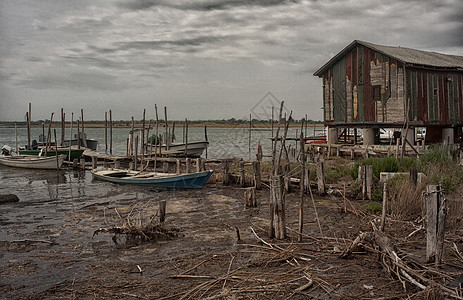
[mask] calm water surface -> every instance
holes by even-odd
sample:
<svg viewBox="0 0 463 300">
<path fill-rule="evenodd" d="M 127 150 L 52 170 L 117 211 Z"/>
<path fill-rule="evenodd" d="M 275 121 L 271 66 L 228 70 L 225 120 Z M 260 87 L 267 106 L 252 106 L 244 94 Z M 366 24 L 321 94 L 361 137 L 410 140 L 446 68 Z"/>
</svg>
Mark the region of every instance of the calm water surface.
<svg viewBox="0 0 463 300">
<path fill-rule="evenodd" d="M 230 127 L 228 128 L 207 128 L 207 135 L 209 143 L 208 154 L 207 158 L 224 158 L 239 157 L 245 159 L 254 159 L 257 152 L 258 144 L 262 145 L 264 155 L 271 155 L 271 142 L 270 138 L 272 135 L 271 129 L 260 129 L 251 131 L 251 142 L 249 145 L 249 129 L 245 128 Z M 125 155 L 126 151 L 127 139 L 129 135 L 130 128 L 113 128 L 113 155 Z M 97 150 L 103 154 L 109 148 L 109 129 L 108 132 L 108 144 L 106 149 L 105 140 L 105 132 L 104 128 L 84 128 L 88 138 L 95 139 L 99 142 Z M 4 145 L 8 145 L 15 149 L 15 128 L 0 128 L 0 147 Z M 188 141 L 203 141 L 205 137 L 204 127 L 191 127 L 188 131 Z M 27 128 L 17 128 L 18 145 L 21 147 L 27 144 Z M 292 138 L 300 136 L 300 128 L 290 128 L 288 131 L 288 137 Z M 42 128 L 33 128 L 31 134 L 31 139 L 39 140 L 39 136 L 42 132 Z M 182 142 L 183 138 L 182 128 L 176 128 L 175 132 L 176 136 L 176 142 Z M 308 135 L 312 135 L 314 131 L 314 127 L 310 127 L 306 130 Z M 61 135 L 61 129 L 56 130 L 58 141 L 60 141 Z M 315 128 L 315 134 L 320 133 L 322 128 Z M 70 134 L 69 128 L 65 131 L 66 139 Z M 295 141 L 288 143 L 293 147 L 296 145 Z M 280 136 L 284 133 L 280 129 Z M 72 135 L 76 133 L 75 127 Z M 202 156 L 205 157 L 205 152 Z M 159 131 L 162 133 L 163 129 Z"/>
</svg>

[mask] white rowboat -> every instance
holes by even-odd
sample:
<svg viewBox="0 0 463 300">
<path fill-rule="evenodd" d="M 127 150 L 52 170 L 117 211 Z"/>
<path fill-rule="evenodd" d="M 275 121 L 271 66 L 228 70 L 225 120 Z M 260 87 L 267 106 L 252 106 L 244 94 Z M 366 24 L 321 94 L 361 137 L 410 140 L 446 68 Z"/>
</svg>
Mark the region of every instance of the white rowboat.
<svg viewBox="0 0 463 300">
<path fill-rule="evenodd" d="M 65 155 L 59 155 L 57 160 L 57 156 L 47 156 L 47 157 L 28 155 L 19 155 L 15 156 L 0 156 L 0 164 L 5 166 L 21 168 L 38 169 L 55 169 L 60 168 L 65 158 Z"/>
</svg>

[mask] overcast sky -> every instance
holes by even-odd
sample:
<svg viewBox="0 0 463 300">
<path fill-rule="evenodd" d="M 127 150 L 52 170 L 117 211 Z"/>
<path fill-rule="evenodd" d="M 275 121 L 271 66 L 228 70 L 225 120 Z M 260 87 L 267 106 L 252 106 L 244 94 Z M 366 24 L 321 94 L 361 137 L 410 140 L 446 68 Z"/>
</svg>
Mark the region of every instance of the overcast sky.
<svg viewBox="0 0 463 300">
<path fill-rule="evenodd" d="M 322 0 L 318 1 L 238 0 L 0 0 L 0 120 L 23 120 L 30 101 L 33 120 L 50 118 L 51 112 L 60 115 L 60 108 L 64 108 L 66 115 L 79 114 L 82 107 L 87 120 L 104 119 L 104 113 L 111 109 L 115 120 L 141 119 L 144 107 L 148 118 L 154 118 L 154 103 L 160 108 L 168 106 L 169 118 L 179 120 L 245 118 L 270 102 L 265 97 L 269 92 L 279 100 L 284 100 L 287 107 L 298 120 L 306 114 L 312 119 L 322 120 L 321 80 L 312 73 L 355 39 L 383 45 L 400 46 L 459 55 L 463 55 L 463 0 L 414 1 L 380 0 Z"/>
</svg>

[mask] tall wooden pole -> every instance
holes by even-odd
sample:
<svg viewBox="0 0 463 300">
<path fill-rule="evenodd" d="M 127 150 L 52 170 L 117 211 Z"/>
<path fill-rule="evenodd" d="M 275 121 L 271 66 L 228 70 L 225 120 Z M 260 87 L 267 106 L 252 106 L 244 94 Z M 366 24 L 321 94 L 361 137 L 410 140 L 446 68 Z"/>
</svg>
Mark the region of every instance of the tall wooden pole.
<svg viewBox="0 0 463 300">
<path fill-rule="evenodd" d="M 145 134 L 145 129 L 146 113 L 146 109 L 144 109 L 143 112 L 142 128 L 141 135 L 141 144 L 142 146 L 140 150 L 141 150 L 142 158 L 142 163 L 144 158 L 144 154 Z"/>
<path fill-rule="evenodd" d="M 71 159 L 71 151 L 72 141 L 72 137 L 73 121 L 73 113 L 72 111 L 71 117 L 70 134 L 70 140 L 69 147 L 68 160 L 70 163 Z"/>
<path fill-rule="evenodd" d="M 31 149 L 31 103 L 29 103 L 29 110 L 27 115 L 26 113 L 27 119 L 27 123 L 28 139 L 28 149 Z"/>
<path fill-rule="evenodd" d="M 61 108 L 61 146 L 64 146 L 65 134 L 65 115 L 64 110 L 65 109 Z"/>
<path fill-rule="evenodd" d="M 78 118 L 77 121 L 77 145 L 79 150 L 81 147 L 80 131 L 80 123 Z"/>
<path fill-rule="evenodd" d="M 107 153 L 108 149 L 108 138 L 107 131 L 108 127 L 107 112 L 105 112 L 105 153 Z"/>
<path fill-rule="evenodd" d="M 49 125 L 47 137 L 47 142 L 45 150 L 45 156 L 47 156 L 47 151 L 49 146 L 51 142 L 51 128 L 53 120 L 54 112 L 52 112 L 51 117 L 51 119 Z M 57 146 L 56 144 L 55 146 Z"/>
<path fill-rule="evenodd" d="M 168 129 L 167 111 L 167 108 L 168 107 L 164 106 L 165 123 L 165 140 L 166 148 L 168 151 L 169 147 L 169 144 Z"/>
<path fill-rule="evenodd" d="M 18 138 L 17 129 L 17 125 L 15 121 L 15 142 L 16 148 L 15 146 L 16 154 L 18 154 Z"/>
<path fill-rule="evenodd" d="M 57 140 L 56 129 L 54 129 L 54 133 L 55 147 L 55 154 L 56 158 L 57 170 L 59 170 L 59 160 L 58 149 L 57 144 L 58 146 Z"/>
<path fill-rule="evenodd" d="M 113 127 L 112 116 L 112 110 L 109 111 L 110 115 L 110 153 L 112 156 L 112 142 L 113 136 L 112 131 Z"/>
<path fill-rule="evenodd" d="M 158 141 L 159 143 L 158 136 L 158 126 L 159 128 L 158 111 L 157 106 L 155 103 L 155 115 L 156 119 L 155 142 L 155 156 L 154 167 L 154 171 L 156 171 L 157 162 L 158 146 Z M 160 149 L 159 152 L 160 154 Z"/>
<path fill-rule="evenodd" d="M 132 115 L 131 120 L 131 125 L 130 142 L 130 154 L 131 156 L 134 155 L 134 137 L 135 131 L 134 118 Z"/>
<path fill-rule="evenodd" d="M 81 119 L 82 133 L 84 133 L 84 111 L 85 110 L 81 109 Z"/>
<path fill-rule="evenodd" d="M 208 142 L 207 130 L 207 126 L 205 126 L 204 129 L 205 137 L 205 141 Z M 206 147 L 206 160 L 208 157 L 208 147 Z"/>
<path fill-rule="evenodd" d="M 249 132 L 248 145 L 249 159 L 251 159 L 251 138 L 252 132 L 251 134 L 252 128 L 252 114 L 250 114 L 249 117 Z"/>
<path fill-rule="evenodd" d="M 188 151 L 187 153 L 188 149 L 188 121 L 189 120 L 185 119 L 185 126 L 186 130 L 185 135 L 185 157 L 187 157 Z"/>
</svg>

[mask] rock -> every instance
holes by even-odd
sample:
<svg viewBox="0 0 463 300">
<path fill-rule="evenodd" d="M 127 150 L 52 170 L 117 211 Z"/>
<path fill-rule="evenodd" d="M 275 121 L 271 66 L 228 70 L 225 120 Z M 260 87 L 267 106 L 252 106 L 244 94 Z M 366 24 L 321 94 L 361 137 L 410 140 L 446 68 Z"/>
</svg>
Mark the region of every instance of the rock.
<svg viewBox="0 0 463 300">
<path fill-rule="evenodd" d="M 7 194 L 3 195 L 0 195 L 0 204 L 15 202 L 18 202 L 19 200 L 19 198 L 14 194 Z"/>
</svg>

